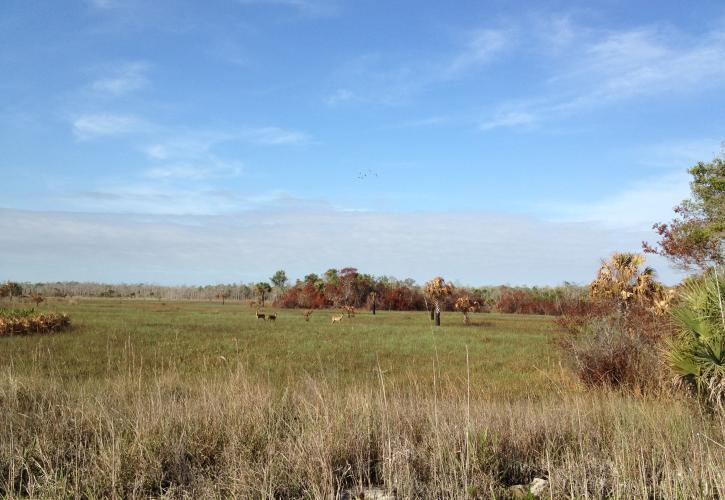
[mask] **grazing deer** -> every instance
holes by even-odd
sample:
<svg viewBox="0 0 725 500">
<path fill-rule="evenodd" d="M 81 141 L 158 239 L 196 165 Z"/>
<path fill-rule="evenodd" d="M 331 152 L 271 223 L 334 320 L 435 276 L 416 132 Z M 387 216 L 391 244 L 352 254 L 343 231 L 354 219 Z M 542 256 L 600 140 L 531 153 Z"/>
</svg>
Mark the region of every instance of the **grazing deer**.
<svg viewBox="0 0 725 500">
<path fill-rule="evenodd" d="M 345 315 L 339 314 L 341 315 L 333 316 L 331 318 L 331 323 L 340 323 L 342 320 L 344 316 Z"/>
<path fill-rule="evenodd" d="M 313 313 L 313 310 L 307 310 L 307 311 L 303 313 L 304 317 L 305 317 L 305 321 L 309 322 L 311 314 Z"/>
<path fill-rule="evenodd" d="M 275 321 L 277 317 L 277 313 L 271 313 L 267 316 L 270 321 Z"/>
<path fill-rule="evenodd" d="M 256 314 L 256 318 L 258 319 L 265 320 L 265 313 L 260 313 L 259 309 L 257 309 Z"/>
</svg>

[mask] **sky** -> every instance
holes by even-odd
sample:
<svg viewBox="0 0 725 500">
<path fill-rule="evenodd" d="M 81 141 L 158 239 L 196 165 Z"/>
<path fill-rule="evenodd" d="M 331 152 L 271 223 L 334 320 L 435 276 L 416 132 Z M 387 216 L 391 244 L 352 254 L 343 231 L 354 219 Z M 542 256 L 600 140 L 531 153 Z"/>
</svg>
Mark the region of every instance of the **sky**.
<svg viewBox="0 0 725 500">
<path fill-rule="evenodd" d="M 67 0 L 2 0 L 0 16 L 0 280 L 137 282 L 196 284 L 258 281 L 283 268 L 292 279 L 333 267 L 354 267 L 373 274 L 425 280 L 438 275 L 462 284 L 555 285 L 564 281 L 586 283 L 592 279 L 601 259 L 616 251 L 640 251 L 642 240 L 656 241 L 651 225 L 673 218 L 672 208 L 689 194 L 687 168 L 721 154 L 725 137 L 725 4 L 721 1 L 459 1 L 455 2 L 307 0 Z M 671 284 L 682 276 L 662 259 L 649 257 L 662 279 Z"/>
</svg>

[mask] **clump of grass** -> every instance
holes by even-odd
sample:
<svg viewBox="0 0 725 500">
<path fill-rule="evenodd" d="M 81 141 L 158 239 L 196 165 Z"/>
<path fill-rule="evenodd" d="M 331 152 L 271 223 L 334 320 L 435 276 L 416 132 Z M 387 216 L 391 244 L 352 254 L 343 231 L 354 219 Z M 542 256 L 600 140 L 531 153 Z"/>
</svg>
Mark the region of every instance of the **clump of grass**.
<svg viewBox="0 0 725 500">
<path fill-rule="evenodd" d="M 55 333 L 64 330 L 70 326 L 70 318 L 68 314 L 54 312 L 38 313 L 31 309 L 10 309 L 0 308 L 0 337 L 6 336 L 36 334 L 46 334 Z"/>
</svg>

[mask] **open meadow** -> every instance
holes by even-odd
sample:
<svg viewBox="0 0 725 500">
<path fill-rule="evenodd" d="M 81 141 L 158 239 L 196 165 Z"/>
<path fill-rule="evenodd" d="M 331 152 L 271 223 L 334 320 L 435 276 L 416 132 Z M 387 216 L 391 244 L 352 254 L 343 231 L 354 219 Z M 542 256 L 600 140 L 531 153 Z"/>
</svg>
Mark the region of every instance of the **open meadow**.
<svg viewBox="0 0 725 500">
<path fill-rule="evenodd" d="M 551 316 L 472 313 L 470 325 L 464 326 L 461 313 L 443 313 L 443 326 L 434 329 L 426 312 L 363 312 L 332 325 L 330 311 L 314 311 L 308 323 L 300 310 L 279 310 L 276 322 L 257 320 L 253 310 L 241 303 L 108 299 L 77 300 L 49 299 L 40 309 L 68 312 L 73 328 L 60 334 L 0 338 L 0 477 L 0 493 L 8 496 L 69 497 L 155 497 L 336 498 L 374 487 L 402 498 L 507 498 L 513 494 L 509 486 L 547 478 L 546 497 L 674 498 L 687 497 L 719 498 L 725 495 L 725 418 L 707 412 L 679 395 L 644 396 L 610 389 L 584 389 L 561 362 L 553 343 L 560 329 Z"/>
</svg>

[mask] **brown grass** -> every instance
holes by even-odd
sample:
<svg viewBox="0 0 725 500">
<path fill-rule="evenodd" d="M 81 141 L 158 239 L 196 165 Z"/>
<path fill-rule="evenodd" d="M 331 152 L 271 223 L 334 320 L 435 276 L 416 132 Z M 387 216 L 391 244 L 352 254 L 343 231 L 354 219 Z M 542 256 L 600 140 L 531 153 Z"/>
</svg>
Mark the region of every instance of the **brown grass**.
<svg viewBox="0 0 725 500">
<path fill-rule="evenodd" d="M 7 368 L 0 379 L 0 494 L 52 497 L 155 497 L 333 498 L 352 486 L 379 485 L 403 498 L 450 498 L 506 496 L 506 486 L 544 476 L 551 481 L 550 497 L 680 498 L 693 497 L 715 498 L 725 496 L 725 418 L 705 415 L 682 402 L 629 397 L 616 392 L 562 393 L 555 397 L 494 403 L 477 397 L 466 388 L 446 381 L 433 392 L 412 382 L 403 390 L 380 374 L 381 386 L 340 391 L 323 380 L 308 379 L 280 391 L 248 375 L 243 367 L 231 362 L 227 372 L 189 381 L 189 375 L 169 372 L 152 376 L 136 368 L 101 382 L 66 385 L 17 376 Z"/>
<path fill-rule="evenodd" d="M 433 330 L 427 313 L 364 313 L 333 326 L 327 315 L 312 315 L 308 323 L 299 311 L 282 311 L 275 325 L 259 321 L 245 305 L 173 302 L 156 312 L 154 302 L 106 300 L 50 303 L 46 307 L 71 311 L 75 334 L 0 338 L 0 497 L 177 498 L 331 498 L 348 489 L 372 485 L 405 498 L 507 498 L 507 487 L 541 477 L 551 480 L 548 498 L 716 498 L 725 496 L 725 417 L 703 413 L 686 399 L 663 393 L 637 396 L 628 391 L 585 387 L 565 368 L 551 342 L 557 331 L 551 317 L 474 313 L 472 326 L 463 325 L 459 314 L 444 314 L 443 327 Z"/>
</svg>

